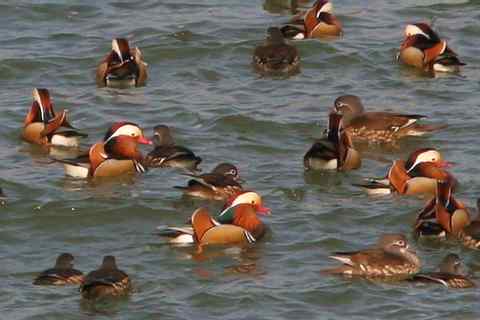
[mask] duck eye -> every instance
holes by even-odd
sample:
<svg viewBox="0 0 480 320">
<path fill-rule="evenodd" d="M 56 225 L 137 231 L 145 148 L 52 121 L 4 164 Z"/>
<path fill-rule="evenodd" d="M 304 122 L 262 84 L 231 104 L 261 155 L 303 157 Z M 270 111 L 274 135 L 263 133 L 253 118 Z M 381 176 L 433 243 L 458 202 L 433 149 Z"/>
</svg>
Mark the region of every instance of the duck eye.
<svg viewBox="0 0 480 320">
<path fill-rule="evenodd" d="M 251 204 L 255 204 L 255 201 L 253 200 L 252 199 Z"/>
</svg>

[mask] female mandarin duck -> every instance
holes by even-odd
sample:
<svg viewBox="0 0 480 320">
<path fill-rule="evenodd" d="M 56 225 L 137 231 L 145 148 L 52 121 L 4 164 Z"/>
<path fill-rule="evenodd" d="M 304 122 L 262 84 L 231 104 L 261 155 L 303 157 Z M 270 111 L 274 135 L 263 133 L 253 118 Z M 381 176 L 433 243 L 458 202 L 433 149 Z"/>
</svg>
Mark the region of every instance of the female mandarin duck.
<svg viewBox="0 0 480 320">
<path fill-rule="evenodd" d="M 199 197 L 205 199 L 226 201 L 231 196 L 236 194 L 243 189 L 242 187 L 238 169 L 233 165 L 229 163 L 221 163 L 214 168 L 211 173 L 196 175 L 191 175 L 194 179 L 189 180 L 187 187 L 176 186 L 175 188 L 183 190 L 184 194 L 195 197 Z"/>
<path fill-rule="evenodd" d="M 404 32 L 405 37 L 401 45 L 397 59 L 408 65 L 410 65 L 426 71 L 453 72 L 457 72 L 465 63 L 461 62 L 455 52 L 448 47 L 446 41 L 440 39 L 427 23 L 416 23 L 407 25 Z"/>
<path fill-rule="evenodd" d="M 426 194 L 434 195 L 437 187 L 437 180 L 451 180 L 455 186 L 457 180 L 448 172 L 445 169 L 450 167 L 452 164 L 444 160 L 441 154 L 438 150 L 431 148 L 423 148 L 415 151 L 410 155 L 407 161 L 399 160 L 394 161 L 387 174 L 386 178 L 382 179 L 370 179 L 365 183 L 356 185 L 366 189 L 369 194 L 389 194 L 394 192 L 407 195 Z"/>
<path fill-rule="evenodd" d="M 70 253 L 63 253 L 57 257 L 56 262 L 53 268 L 48 269 L 42 272 L 37 276 L 33 282 L 34 285 L 58 285 L 79 284 L 83 283 L 84 279 L 83 273 L 73 268 L 73 264 L 74 258 Z"/>
<path fill-rule="evenodd" d="M 240 239 L 247 240 L 250 242 L 257 241 L 263 237 L 267 228 L 262 221 L 258 218 L 258 214 L 263 215 L 270 215 L 270 209 L 264 207 L 262 199 L 257 193 L 250 191 L 244 191 L 230 198 L 227 202 L 223 211 L 218 214 L 215 218 L 210 219 L 215 226 L 224 225 L 233 225 L 240 228 L 232 228 L 229 226 L 225 229 L 220 228 L 215 231 L 211 231 L 211 233 L 219 234 L 226 232 L 225 237 L 214 240 L 207 241 L 218 241 L 223 243 L 227 243 L 230 236 L 228 232 L 239 233 L 241 228 Z M 160 227 L 158 235 L 171 238 L 169 242 L 175 244 L 192 244 L 196 242 L 200 243 L 199 238 L 195 238 L 195 225 L 192 220 L 193 227 Z M 248 237 L 244 238 L 244 231 L 248 232 Z M 206 242 L 209 236 L 202 241 Z M 219 230 L 227 230 L 225 231 L 217 231 Z"/>
<path fill-rule="evenodd" d="M 308 38 L 320 38 L 332 36 L 338 36 L 342 35 L 342 26 L 340 22 L 333 14 L 333 6 L 331 2 L 327 0 L 317 0 L 311 8 L 305 12 L 305 13 L 301 19 L 292 21 L 292 23 L 280 28 L 286 39 L 287 38 L 298 40 Z"/>
<path fill-rule="evenodd" d="M 112 40 L 112 48 L 111 52 L 107 54 L 103 60 L 98 66 L 96 72 L 96 83 L 100 87 L 125 88 L 143 86 L 147 79 L 147 65 L 143 60 L 143 56 L 139 48 L 130 49 L 128 41 L 123 38 L 117 38 Z"/>
<path fill-rule="evenodd" d="M 22 133 L 22 138 L 28 142 L 40 145 L 49 145 L 69 147 L 79 147 L 79 138 L 88 136 L 85 134 L 79 133 L 73 130 L 62 130 L 61 127 L 73 129 L 66 118 L 66 109 L 59 114 L 55 114 L 48 89 L 38 88 L 33 89 L 33 102 L 31 108 L 24 121 L 24 127 Z"/>
<path fill-rule="evenodd" d="M 253 65 L 258 72 L 262 74 L 290 74 L 299 70 L 300 59 L 298 51 L 295 47 L 285 42 L 284 37 L 279 28 L 273 27 L 268 28 L 268 36 L 264 43 L 256 47 L 253 56 Z"/>
<path fill-rule="evenodd" d="M 86 299 L 96 299 L 106 297 L 114 297 L 128 294 L 131 288 L 130 280 L 128 275 L 117 267 L 115 257 L 111 256 L 105 256 L 101 265 L 100 268 L 87 274 L 84 282 L 80 289 L 82 297 Z"/>
<path fill-rule="evenodd" d="M 153 141 L 155 148 L 145 157 L 144 164 L 149 167 L 165 167 L 186 169 L 187 170 L 193 172 L 201 171 L 198 166 L 202 160 L 201 158 L 196 156 L 192 151 L 185 147 L 176 145 L 172 136 L 170 128 L 164 125 L 159 125 L 154 128 L 154 134 Z"/>
<path fill-rule="evenodd" d="M 146 172 L 142 164 L 143 157 L 138 148 L 138 144 L 152 144 L 152 142 L 144 137 L 143 132 L 136 124 L 129 122 L 117 122 L 110 127 L 106 134 L 103 142 L 96 143 L 91 147 L 87 156 L 80 157 L 76 159 L 69 159 L 55 160 L 63 163 L 66 175 L 77 178 L 100 177 L 112 177 L 131 172 Z"/>
<path fill-rule="evenodd" d="M 343 121 L 343 115 L 334 112 L 329 115 L 329 128 L 327 137 L 315 142 L 310 149 L 304 156 L 304 166 L 306 170 L 331 170 L 344 171 L 358 169 L 361 165 L 361 161 L 360 154 L 353 148 L 353 144 L 350 135 L 344 130 Z"/>
<path fill-rule="evenodd" d="M 417 121 L 427 116 L 416 114 L 405 114 L 386 112 L 365 112 L 364 107 L 359 97 L 354 95 L 344 95 L 337 98 L 334 103 L 334 111 L 340 113 L 344 116 L 345 130 L 355 139 L 370 142 L 390 143 L 399 138 L 407 136 L 421 136 L 428 133 L 445 128 L 448 125 L 438 125 L 418 124 Z"/>
<path fill-rule="evenodd" d="M 330 257 L 343 263 L 345 265 L 335 268 L 323 270 L 323 272 L 330 274 L 337 274 L 349 276 L 357 276 L 371 278 L 393 278 L 397 279 L 406 278 L 420 271 L 421 263 L 415 251 L 411 249 L 405 236 L 401 234 L 385 234 L 380 237 L 375 247 L 364 250 L 353 252 L 343 252 L 335 253 Z"/>
<path fill-rule="evenodd" d="M 415 282 L 428 283 L 438 283 L 448 288 L 469 288 L 476 287 L 476 284 L 463 273 L 462 262 L 459 256 L 455 254 L 448 254 L 442 261 L 439 266 L 439 272 L 419 273 L 412 277 L 409 281 Z"/>
</svg>

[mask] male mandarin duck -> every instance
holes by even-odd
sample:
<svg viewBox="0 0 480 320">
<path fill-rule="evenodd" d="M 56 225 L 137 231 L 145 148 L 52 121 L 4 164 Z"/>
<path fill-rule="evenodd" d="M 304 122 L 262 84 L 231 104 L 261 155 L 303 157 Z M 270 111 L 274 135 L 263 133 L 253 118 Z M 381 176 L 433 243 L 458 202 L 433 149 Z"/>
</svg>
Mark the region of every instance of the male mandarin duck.
<svg viewBox="0 0 480 320">
<path fill-rule="evenodd" d="M 411 249 L 406 238 L 403 234 L 385 234 L 380 237 L 375 247 L 359 251 L 351 252 L 341 252 L 335 253 L 330 257 L 343 263 L 343 266 L 330 269 L 323 270 L 324 273 L 331 274 L 336 274 L 348 276 L 356 276 L 370 278 L 394 278 L 398 280 L 402 278 L 406 278 L 416 273 L 420 270 L 421 264 L 420 260 L 415 251 Z"/>
<path fill-rule="evenodd" d="M 300 59 L 298 51 L 293 45 L 288 44 L 285 40 L 283 35 L 279 29 L 275 27 L 270 27 L 268 30 L 268 36 L 264 43 L 256 47 L 253 56 L 253 65 L 258 72 L 262 74 L 291 74 L 299 70 Z"/>
<path fill-rule="evenodd" d="M 73 130 L 62 130 L 64 128 L 74 129 L 69 123 L 66 118 L 66 110 L 63 110 L 60 114 L 56 114 L 53 108 L 53 104 L 48 90 L 43 88 L 35 88 L 33 91 L 33 102 L 31 108 L 24 121 L 24 127 L 22 131 L 22 138 L 26 141 L 34 144 L 43 145 L 49 145 L 69 147 L 79 147 L 79 138 L 88 136 Z"/>
<path fill-rule="evenodd" d="M 344 115 L 345 130 L 355 139 L 370 142 L 390 143 L 399 138 L 407 136 L 421 136 L 431 132 L 445 128 L 448 125 L 441 125 L 417 124 L 418 120 L 427 117 L 419 114 L 404 114 L 388 112 L 366 112 L 362 103 L 359 97 L 354 95 L 342 95 L 335 100 L 333 110 Z"/>
<path fill-rule="evenodd" d="M 360 154 L 355 150 L 349 133 L 344 130 L 343 121 L 343 115 L 333 112 L 329 116 L 329 127 L 327 137 L 316 141 L 304 156 L 304 166 L 306 170 L 331 170 L 344 171 L 358 169 L 361 165 L 361 161 Z"/>
<path fill-rule="evenodd" d="M 448 254 L 442 261 L 439 266 L 439 272 L 419 273 L 413 276 L 409 281 L 415 282 L 428 283 L 438 283 L 448 288 L 461 288 L 459 289 L 467 288 L 471 288 L 476 287 L 476 284 L 463 273 L 462 262 L 459 256 L 455 254 Z"/>
<path fill-rule="evenodd" d="M 187 195 L 200 198 L 214 200 L 225 200 L 243 190 L 237 167 L 229 163 L 222 163 L 218 165 L 209 173 L 198 175 L 188 175 L 194 178 L 190 180 L 189 179 L 187 187 L 178 186 L 174 187 L 181 190 Z"/>
<path fill-rule="evenodd" d="M 401 45 L 397 59 L 408 65 L 410 65 L 426 71 L 453 72 L 457 72 L 465 63 L 460 61 L 456 53 L 447 46 L 447 42 L 438 36 L 427 23 L 416 23 L 407 25 L 404 32 L 405 37 Z"/>
<path fill-rule="evenodd" d="M 248 238 L 239 237 L 252 242 L 261 239 L 264 235 L 267 228 L 264 224 L 258 217 L 258 215 L 270 215 L 270 209 L 264 207 L 262 199 L 257 193 L 250 191 L 245 191 L 231 197 L 226 203 L 224 210 L 210 220 L 215 226 L 224 225 L 234 225 L 241 229 L 228 227 L 229 228 L 219 230 L 228 230 L 232 229 L 234 233 L 240 230 L 248 232 Z M 173 244 L 185 244 L 202 243 L 199 238 L 195 238 L 195 225 L 192 220 L 193 227 L 159 227 L 158 235 L 170 238 L 169 242 Z M 220 239 L 215 241 L 227 243 L 230 239 L 227 233 L 224 240 Z M 203 240 L 205 242 L 207 238 Z M 241 234 L 246 235 L 246 233 Z"/>
<path fill-rule="evenodd" d="M 94 144 L 89 151 L 88 156 L 84 156 L 74 159 L 67 159 L 55 160 L 64 164 L 65 172 L 66 175 L 77 178 L 100 177 L 110 177 L 119 175 L 130 172 L 146 172 L 142 164 L 143 157 L 138 148 L 138 144 L 152 144 L 152 142 L 143 136 L 143 132 L 138 125 L 130 122 L 117 122 L 110 127 L 105 136 L 104 141 Z"/>
<path fill-rule="evenodd" d="M 424 207 L 417 216 L 416 223 L 417 228 L 421 226 L 422 222 L 434 219 L 434 222 L 438 223 L 447 234 L 458 235 L 461 230 L 466 226 L 470 224 L 470 215 L 466 206 L 462 202 L 457 200 L 453 195 L 454 182 L 450 179 L 445 180 L 437 180 L 437 189 L 435 195 Z"/>
<path fill-rule="evenodd" d="M 137 87 L 145 85 L 147 78 L 147 65 L 143 60 L 143 56 L 139 48 L 137 47 L 130 49 L 128 41 L 123 38 L 117 38 L 112 40 L 112 49 L 98 66 L 96 72 L 96 82 L 99 87 L 125 88 L 130 87 Z"/>
<path fill-rule="evenodd" d="M 115 256 L 105 256 L 99 269 L 93 271 L 87 274 L 83 283 L 80 288 L 80 292 L 83 298 L 88 299 L 95 299 L 107 297 L 113 297 L 127 295 L 131 288 L 131 283 L 128 275 L 117 267 Z"/>
<path fill-rule="evenodd" d="M 434 196 L 437 186 L 437 180 L 450 180 L 456 186 L 456 179 L 448 172 L 445 169 L 450 167 L 452 164 L 444 160 L 441 154 L 438 150 L 431 148 L 423 148 L 415 151 L 408 157 L 407 161 L 399 160 L 394 161 L 387 174 L 386 178 L 382 179 L 368 179 L 365 183 L 355 185 L 362 187 L 370 194 L 385 194 L 396 193 L 410 195 L 429 194 Z"/>
<path fill-rule="evenodd" d="M 280 29 L 286 38 L 298 40 L 308 38 L 322 38 L 342 35 L 342 25 L 338 19 L 333 14 L 333 6 L 331 2 L 327 0 L 317 0 L 311 8 L 305 12 L 303 16 L 289 24 L 288 24 Z"/>
<path fill-rule="evenodd" d="M 73 268 L 73 264 L 74 258 L 70 253 L 63 253 L 58 256 L 55 263 L 54 267 L 46 270 L 42 272 L 34 279 L 33 284 L 36 285 L 60 285 L 79 284 L 83 283 L 84 279 L 83 273 Z"/>
<path fill-rule="evenodd" d="M 185 169 L 192 172 L 196 172 L 201 171 L 198 167 L 202 159 L 194 154 L 192 151 L 185 147 L 176 145 L 173 138 L 169 127 L 165 125 L 159 125 L 154 128 L 154 134 L 153 141 L 155 148 L 145 157 L 144 164 L 149 167 L 168 167 Z"/>
</svg>

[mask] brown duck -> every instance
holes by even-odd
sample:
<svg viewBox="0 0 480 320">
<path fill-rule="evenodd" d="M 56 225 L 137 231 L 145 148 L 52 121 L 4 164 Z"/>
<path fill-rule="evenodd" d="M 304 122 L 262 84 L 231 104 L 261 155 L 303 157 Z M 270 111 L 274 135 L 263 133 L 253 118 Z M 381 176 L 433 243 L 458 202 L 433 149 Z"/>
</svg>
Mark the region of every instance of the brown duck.
<svg viewBox="0 0 480 320">
<path fill-rule="evenodd" d="M 138 144 L 152 144 L 152 142 L 143 136 L 143 132 L 136 123 L 126 122 L 117 122 L 112 125 L 105 136 L 104 141 L 94 144 L 90 149 L 88 154 L 75 159 L 56 159 L 56 161 L 63 163 L 66 175 L 76 178 L 107 177 L 112 177 L 131 172 L 145 172 L 146 169 L 142 166 L 143 157 L 141 153 L 138 149 Z"/>
<path fill-rule="evenodd" d="M 253 65 L 258 72 L 262 74 L 290 74 L 299 70 L 300 59 L 298 51 L 295 47 L 285 42 L 284 37 L 279 28 L 273 27 L 268 28 L 268 36 L 264 43 L 256 47 L 253 56 Z"/>
<path fill-rule="evenodd" d="M 448 72 L 458 72 L 465 63 L 461 62 L 455 52 L 449 48 L 446 41 L 441 39 L 432 29 L 427 23 L 416 23 L 407 25 L 404 32 L 405 37 L 401 45 L 397 59 L 405 64 L 427 71 Z"/>
<path fill-rule="evenodd" d="M 154 128 L 154 134 L 153 141 L 155 148 L 144 158 L 144 164 L 148 167 L 167 167 L 184 169 L 193 172 L 201 171 L 198 167 L 202 159 L 194 154 L 190 149 L 182 146 L 176 145 L 172 136 L 170 128 L 165 125 L 159 125 Z"/>
<path fill-rule="evenodd" d="M 331 2 L 327 0 L 317 0 L 310 9 L 303 14 L 297 15 L 293 21 L 280 29 L 286 38 L 298 40 L 309 38 L 316 38 L 333 37 L 342 35 L 342 25 L 338 19 L 333 14 L 333 6 Z"/>
<path fill-rule="evenodd" d="M 174 187 L 181 190 L 187 195 L 200 198 L 214 200 L 221 200 L 225 201 L 232 196 L 238 194 L 238 192 L 243 190 L 241 183 L 241 181 L 237 167 L 229 163 L 222 163 L 218 165 L 209 173 L 198 175 L 188 175 L 194 178 L 190 180 L 189 179 L 187 187 L 178 186 Z"/>
<path fill-rule="evenodd" d="M 362 103 L 359 97 L 354 95 L 344 95 L 337 98 L 334 103 L 334 111 L 338 112 L 344 115 L 345 129 L 354 139 L 369 142 L 391 143 L 402 137 L 409 136 L 421 136 L 447 127 L 447 125 L 423 124 L 417 124 L 418 120 L 427 117 L 419 114 L 404 114 L 388 112 L 366 112 Z"/>
<path fill-rule="evenodd" d="M 350 135 L 344 130 L 343 121 L 343 115 L 333 112 L 329 116 L 329 128 L 327 137 L 316 141 L 304 156 L 304 168 L 307 170 L 330 170 L 345 171 L 357 169 L 361 166 L 361 161 L 360 154 L 354 148 Z"/>
<path fill-rule="evenodd" d="M 78 147 L 80 143 L 80 138 L 88 136 L 86 134 L 80 133 L 74 130 L 66 130 L 61 128 L 75 129 L 67 121 L 65 109 L 60 114 L 56 114 L 53 108 L 53 104 L 48 90 L 43 88 L 35 88 L 33 91 L 33 102 L 31 108 L 24 121 L 24 126 L 22 132 L 22 138 L 26 141 L 34 144 L 43 145 L 50 145 L 68 147 Z"/>
<path fill-rule="evenodd" d="M 83 284 L 80 288 L 80 292 L 83 298 L 88 299 L 95 299 L 107 297 L 114 297 L 127 295 L 131 288 L 130 280 L 128 275 L 117 267 L 115 257 L 111 256 L 105 256 L 99 269 L 91 272 L 86 276 Z"/>
<path fill-rule="evenodd" d="M 112 49 L 104 58 L 97 68 L 96 73 L 96 78 L 97 86 L 102 87 L 123 88 L 144 86 L 147 79 L 147 65 L 143 60 L 143 55 L 138 47 L 131 49 L 127 40 L 123 38 L 117 38 L 112 40 Z"/>
<path fill-rule="evenodd" d="M 408 277 L 420 271 L 421 263 L 415 252 L 410 247 L 405 236 L 401 234 L 385 234 L 380 237 L 375 247 L 373 248 L 352 252 L 339 252 L 330 257 L 343 263 L 343 266 L 335 268 L 323 270 L 323 272 L 330 274 L 338 274 L 348 276 L 356 276 L 370 278 L 393 278 L 397 280 Z"/>
<path fill-rule="evenodd" d="M 420 273 L 413 276 L 409 281 L 415 282 L 428 283 L 438 283 L 448 288 L 461 288 L 459 289 L 476 287 L 476 284 L 463 273 L 462 262 L 458 255 L 454 254 L 449 254 L 441 261 L 438 272 Z"/>
<path fill-rule="evenodd" d="M 58 256 L 55 263 L 54 267 L 46 270 L 42 272 L 34 279 L 33 284 L 36 285 L 65 285 L 80 284 L 84 282 L 84 277 L 82 272 L 74 269 L 73 265 L 74 257 L 69 253 L 63 253 Z"/>
<path fill-rule="evenodd" d="M 451 166 L 451 163 L 444 161 L 442 155 L 438 150 L 431 148 L 423 148 L 417 150 L 410 154 L 407 161 L 401 160 L 394 161 L 387 174 L 384 179 L 369 179 L 364 183 L 355 185 L 362 187 L 370 194 L 386 194 L 395 193 L 409 195 L 417 195 L 421 194 L 434 195 L 437 187 L 437 180 L 449 180 L 456 186 L 456 179 L 445 169 Z"/>
</svg>

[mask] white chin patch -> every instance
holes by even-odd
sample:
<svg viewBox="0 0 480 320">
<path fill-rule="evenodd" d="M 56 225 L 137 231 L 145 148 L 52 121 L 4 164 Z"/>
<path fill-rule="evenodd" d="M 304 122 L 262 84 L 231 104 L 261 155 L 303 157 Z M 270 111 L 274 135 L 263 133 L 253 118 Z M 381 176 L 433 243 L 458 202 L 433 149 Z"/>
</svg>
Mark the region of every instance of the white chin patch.
<svg viewBox="0 0 480 320">
<path fill-rule="evenodd" d="M 320 14 L 320 13 L 324 12 L 329 13 L 331 14 L 333 11 L 333 6 L 331 2 L 326 2 L 328 3 L 324 4 L 317 14 L 317 19 Z"/>
<path fill-rule="evenodd" d="M 405 31 L 405 36 L 411 36 L 419 34 L 424 36 L 429 39 L 431 38 L 418 27 L 412 24 L 410 24 L 406 26 Z"/>
</svg>

